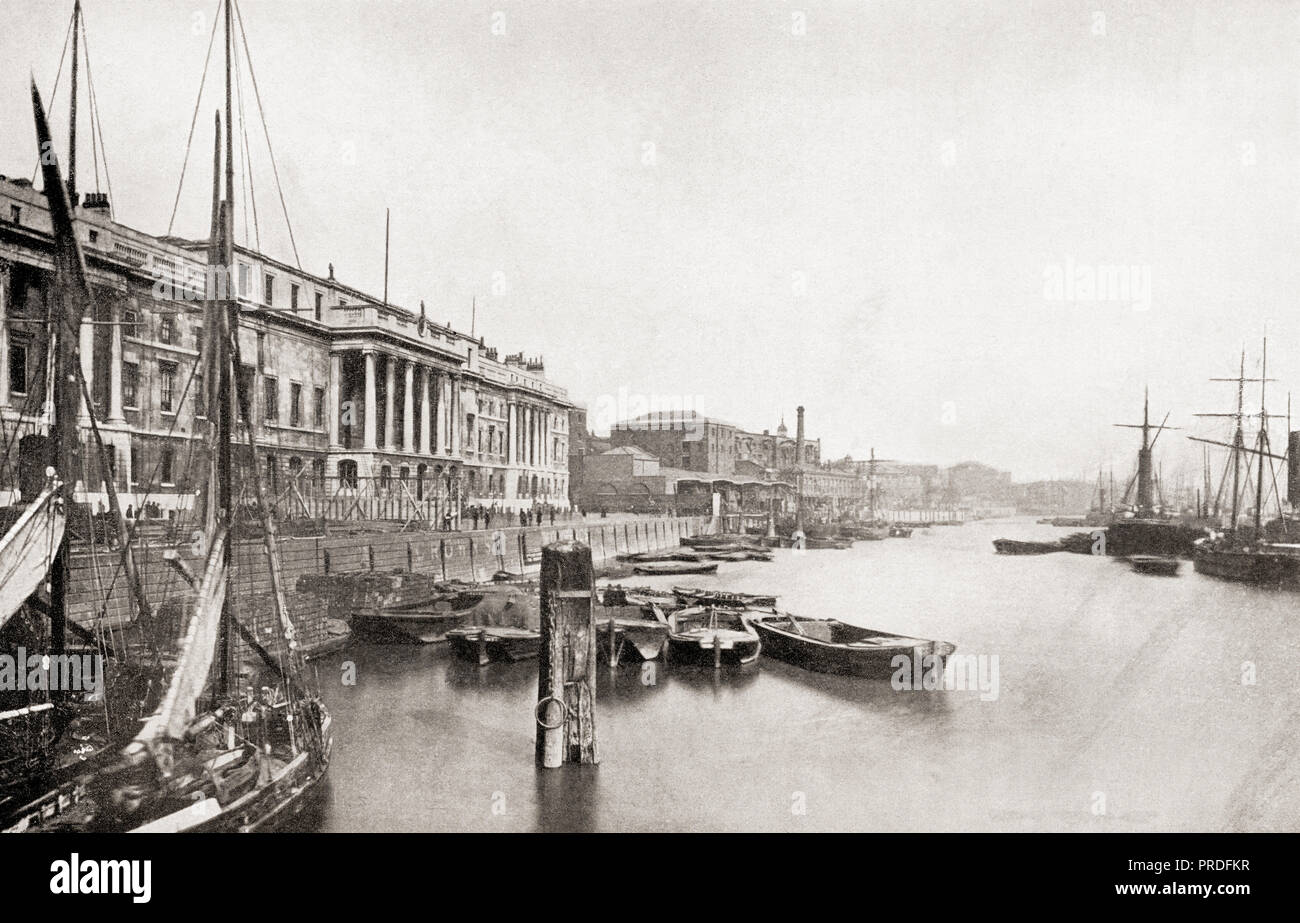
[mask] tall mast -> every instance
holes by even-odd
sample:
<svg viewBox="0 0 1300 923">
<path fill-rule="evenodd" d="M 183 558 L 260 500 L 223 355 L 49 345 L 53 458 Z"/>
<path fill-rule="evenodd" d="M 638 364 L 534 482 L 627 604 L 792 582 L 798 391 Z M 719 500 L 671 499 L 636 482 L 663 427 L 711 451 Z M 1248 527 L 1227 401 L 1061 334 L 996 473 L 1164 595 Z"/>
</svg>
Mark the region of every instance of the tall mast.
<svg viewBox="0 0 1300 923">
<path fill-rule="evenodd" d="M 1265 402 L 1267 375 L 1267 337 L 1263 340 L 1261 376 L 1260 382 L 1261 390 L 1260 428 L 1258 438 L 1258 444 L 1259 452 L 1258 456 L 1255 513 L 1255 536 L 1257 540 L 1261 535 L 1263 491 L 1264 457 L 1269 448 L 1267 428 L 1268 417 Z"/>
<path fill-rule="evenodd" d="M 1244 385 L 1246 380 L 1244 373 L 1244 347 L 1241 354 L 1239 375 L 1237 380 L 1238 388 L 1238 395 L 1234 439 L 1233 462 L 1233 485 L 1232 518 L 1233 530 L 1237 528 L 1239 512 L 1240 477 L 1240 467 L 1241 453 L 1244 448 L 1244 437 L 1242 424 L 1244 408 Z"/>
<path fill-rule="evenodd" d="M 226 82 L 226 149 L 225 198 L 222 208 L 222 233 L 220 237 L 220 267 L 228 281 L 226 295 L 218 311 L 221 329 L 214 345 L 218 368 L 218 380 L 213 392 L 217 397 L 216 465 L 217 469 L 217 509 L 227 528 L 233 528 L 234 514 L 231 493 L 231 470 L 232 410 L 234 392 L 230 353 L 234 314 L 237 309 L 237 290 L 234 275 L 233 240 L 234 227 L 233 214 L 234 147 L 232 58 L 233 52 L 232 10 L 230 0 L 225 0 L 224 11 Z M 219 695 L 230 692 L 231 633 L 230 598 L 231 588 L 228 582 L 219 633 L 216 687 Z M 227 567 L 229 566 L 231 541 L 223 545 Z"/>
<path fill-rule="evenodd" d="M 71 91 L 69 133 L 69 165 L 66 183 L 70 207 L 75 210 L 79 201 L 76 189 L 77 129 L 78 84 L 78 46 L 81 12 L 80 0 L 75 0 L 73 14 L 72 33 Z"/>
<path fill-rule="evenodd" d="M 87 305 L 87 291 L 84 285 L 85 268 L 73 237 L 71 211 L 56 160 L 42 158 L 43 179 L 57 241 L 56 250 L 55 299 L 49 310 L 50 334 L 53 340 L 54 369 L 51 399 L 53 411 L 49 434 L 49 461 L 61 483 L 59 494 L 70 517 L 74 498 L 74 485 L 82 469 L 80 442 L 76 428 L 81 396 L 77 374 L 80 367 L 79 335 L 82 318 Z M 61 653 L 65 648 L 69 532 L 65 529 L 50 568 L 50 594 L 51 653 Z M 37 89 L 33 81 L 31 92 L 36 122 L 38 151 L 52 150 L 51 133 Z"/>
</svg>

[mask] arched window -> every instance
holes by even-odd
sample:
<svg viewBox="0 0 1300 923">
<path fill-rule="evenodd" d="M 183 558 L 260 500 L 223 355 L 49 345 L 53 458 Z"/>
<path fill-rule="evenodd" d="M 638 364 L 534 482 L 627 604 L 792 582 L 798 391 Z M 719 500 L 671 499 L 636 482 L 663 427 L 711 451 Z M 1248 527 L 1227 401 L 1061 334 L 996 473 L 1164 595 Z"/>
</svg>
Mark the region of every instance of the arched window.
<svg viewBox="0 0 1300 923">
<path fill-rule="evenodd" d="M 340 482 L 340 486 L 349 489 L 357 489 L 358 485 L 358 466 L 355 460 L 344 459 L 338 462 L 338 477 Z"/>
<path fill-rule="evenodd" d="M 380 488 L 387 489 L 391 488 L 392 473 L 390 465 L 386 464 L 380 468 Z"/>
</svg>

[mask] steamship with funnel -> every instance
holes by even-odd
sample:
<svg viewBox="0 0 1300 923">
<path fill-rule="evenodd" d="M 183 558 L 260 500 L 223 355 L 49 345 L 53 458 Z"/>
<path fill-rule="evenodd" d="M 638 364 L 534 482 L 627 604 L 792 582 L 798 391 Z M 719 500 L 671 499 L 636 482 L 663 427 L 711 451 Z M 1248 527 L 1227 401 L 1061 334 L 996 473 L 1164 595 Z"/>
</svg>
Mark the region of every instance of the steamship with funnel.
<svg viewBox="0 0 1300 923">
<path fill-rule="evenodd" d="M 1196 541 L 1207 536 L 1207 531 L 1201 523 L 1170 516 L 1156 501 L 1155 480 L 1153 474 L 1152 454 L 1157 440 L 1167 427 L 1168 413 L 1158 428 L 1151 424 L 1149 410 L 1149 393 L 1144 393 L 1143 421 L 1139 424 L 1114 424 L 1120 427 L 1142 430 L 1142 443 L 1139 450 L 1136 476 L 1136 504 L 1129 512 L 1113 515 L 1106 528 L 1106 550 L 1108 554 L 1120 556 L 1140 555 L 1191 556 Z"/>
</svg>

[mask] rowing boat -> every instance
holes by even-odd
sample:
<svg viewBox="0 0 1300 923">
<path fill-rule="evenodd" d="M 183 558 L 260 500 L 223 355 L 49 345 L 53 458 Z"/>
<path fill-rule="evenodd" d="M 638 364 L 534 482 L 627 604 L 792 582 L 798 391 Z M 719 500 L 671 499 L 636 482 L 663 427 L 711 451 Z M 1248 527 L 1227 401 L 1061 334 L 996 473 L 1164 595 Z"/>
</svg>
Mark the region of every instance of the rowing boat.
<svg viewBox="0 0 1300 923">
<path fill-rule="evenodd" d="M 749 611 L 745 612 L 745 619 L 755 630 L 762 641 L 764 651 L 772 657 L 811 671 L 876 678 L 889 678 L 898 668 L 895 658 L 906 657 L 909 663 L 928 665 L 937 663 L 940 673 L 956 646 L 951 643 L 904 636 L 851 625 L 832 618 L 821 619 L 774 612 Z"/>
<path fill-rule="evenodd" d="M 707 606 L 697 606 L 680 610 L 671 616 L 667 643 L 673 663 L 734 664 L 749 664 L 757 660 L 763 647 L 758 634 L 746 621 L 739 610 Z"/>
</svg>

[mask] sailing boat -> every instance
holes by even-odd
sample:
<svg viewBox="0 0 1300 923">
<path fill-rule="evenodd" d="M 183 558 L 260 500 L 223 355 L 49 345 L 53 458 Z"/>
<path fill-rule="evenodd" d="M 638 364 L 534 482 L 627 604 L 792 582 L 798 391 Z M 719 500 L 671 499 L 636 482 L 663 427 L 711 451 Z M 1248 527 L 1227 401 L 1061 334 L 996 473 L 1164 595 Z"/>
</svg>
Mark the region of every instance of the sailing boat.
<svg viewBox="0 0 1300 923">
<path fill-rule="evenodd" d="M 1232 473 L 1231 520 L 1226 530 L 1198 541 L 1194 550 L 1194 568 L 1197 572 L 1225 579 L 1279 587 L 1300 588 L 1300 543 L 1269 540 L 1264 528 L 1263 509 L 1267 501 L 1265 482 L 1267 473 L 1274 487 L 1269 493 L 1281 501 L 1272 467 L 1264 461 L 1286 461 L 1286 456 L 1272 453 L 1268 427 L 1269 414 L 1266 405 L 1267 363 L 1267 339 L 1263 345 L 1260 379 L 1246 379 L 1243 354 L 1241 372 L 1235 380 L 1238 385 L 1238 405 L 1235 414 L 1202 414 L 1202 416 L 1230 416 L 1235 422 L 1232 443 L 1190 436 L 1196 441 L 1226 447 L 1232 451 L 1222 480 L 1226 486 L 1228 472 Z M 1246 416 L 1242 400 L 1244 386 L 1247 381 L 1260 382 L 1259 427 L 1253 448 L 1245 444 L 1243 421 Z M 1249 488 L 1252 455 L 1255 464 L 1253 522 L 1244 525 L 1241 520 L 1242 487 Z M 1287 538 L 1288 521 L 1284 516 L 1280 521 L 1281 538 Z"/>
<path fill-rule="evenodd" d="M 1135 482 L 1136 486 L 1136 501 L 1131 510 L 1112 518 L 1106 530 L 1106 550 L 1108 554 L 1126 556 L 1137 554 L 1156 555 L 1191 555 L 1194 542 L 1206 535 L 1205 530 L 1194 525 L 1185 524 L 1169 516 L 1156 500 L 1156 485 L 1152 462 L 1154 447 L 1160 435 L 1167 429 L 1168 413 L 1158 427 L 1152 425 L 1149 412 L 1149 392 L 1144 392 L 1144 410 L 1142 424 L 1114 424 L 1122 428 L 1141 429 L 1142 443 L 1138 453 L 1137 471 L 1123 497 L 1126 504 Z"/>
<path fill-rule="evenodd" d="M 276 829 L 306 810 L 325 779 L 332 748 L 331 717 L 315 692 L 308 689 L 281 578 L 275 527 L 257 477 L 253 479 L 270 579 L 286 655 L 278 660 L 233 616 L 231 561 L 236 504 L 232 492 L 233 402 L 249 421 L 248 396 L 239 377 L 238 307 L 228 282 L 233 260 L 233 115 L 231 85 L 232 11 L 225 3 L 226 72 L 226 130 L 225 199 L 221 198 L 219 177 L 215 177 L 211 230 L 208 278 L 202 355 L 215 419 L 211 424 L 210 465 L 203 499 L 202 570 L 192 577 L 191 613 L 161 705 L 119 755 L 28 804 L 5 828 L 10 831 L 89 830 L 112 832 L 253 831 Z M 66 197 L 54 157 L 43 159 L 57 239 L 75 257 L 74 270 L 63 282 L 73 294 L 89 304 L 92 297 L 84 277 L 84 260 L 72 229 Z M 234 632 L 280 681 L 278 687 L 235 689 L 231 673 Z M 40 138 L 48 136 L 43 107 L 33 83 L 33 104 Z M 213 167 L 220 164 L 221 132 L 218 114 Z M 245 429 L 252 449 L 252 428 Z"/>
</svg>

